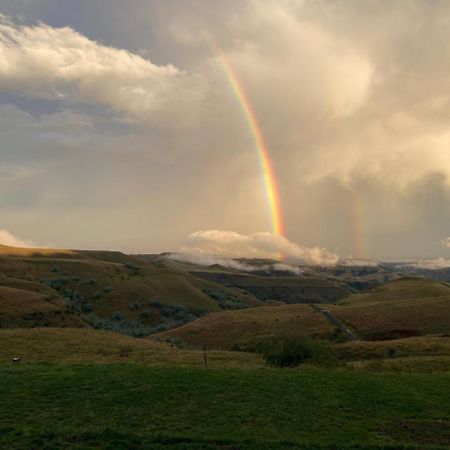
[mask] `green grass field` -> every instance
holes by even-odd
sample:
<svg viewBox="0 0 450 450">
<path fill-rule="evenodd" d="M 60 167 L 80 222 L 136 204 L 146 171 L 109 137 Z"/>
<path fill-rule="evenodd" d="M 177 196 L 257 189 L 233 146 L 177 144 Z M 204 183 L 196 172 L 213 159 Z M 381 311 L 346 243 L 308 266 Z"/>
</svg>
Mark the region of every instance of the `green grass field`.
<svg viewBox="0 0 450 450">
<path fill-rule="evenodd" d="M 450 391 L 450 374 L 379 374 L 338 370 L 210 369 L 153 368 L 133 364 L 120 365 L 0 365 L 0 391 L 1 405 L 0 426 L 0 449 L 57 449 L 61 448 L 106 449 L 172 448 L 183 449 L 280 449 L 284 448 L 373 449 L 403 449 L 450 448 L 450 403 L 443 401 L 443 396 Z"/>
</svg>

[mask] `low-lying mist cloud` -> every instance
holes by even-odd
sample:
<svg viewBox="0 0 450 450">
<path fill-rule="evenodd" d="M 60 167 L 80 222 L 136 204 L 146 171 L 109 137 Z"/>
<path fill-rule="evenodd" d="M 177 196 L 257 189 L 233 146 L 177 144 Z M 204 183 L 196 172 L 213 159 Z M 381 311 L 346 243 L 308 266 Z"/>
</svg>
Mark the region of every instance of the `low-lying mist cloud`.
<svg viewBox="0 0 450 450">
<path fill-rule="evenodd" d="M 436 259 L 424 260 L 415 260 L 402 262 L 397 266 L 400 268 L 403 266 L 420 269 L 435 270 L 450 268 L 450 259 L 445 258 L 441 257 Z"/>
<path fill-rule="evenodd" d="M 339 260 L 339 256 L 323 248 L 317 247 L 310 248 L 301 246 L 295 243 L 291 242 L 283 236 L 277 235 L 267 232 L 263 232 L 246 235 L 243 235 L 232 231 L 210 230 L 193 232 L 186 240 L 182 248 L 182 252 L 197 255 L 212 255 L 233 258 L 245 257 L 246 258 L 263 258 L 278 259 L 282 258 L 303 261 L 308 264 L 319 265 L 335 265 Z"/>
<path fill-rule="evenodd" d="M 441 241 L 442 245 L 448 248 L 450 248 L 450 237 L 448 237 L 446 238 Z"/>
<path fill-rule="evenodd" d="M 33 242 L 25 240 L 23 240 L 13 235 L 13 234 L 6 230 L 0 230 L 0 245 L 2 245 L 14 247 L 31 247 L 35 246 Z"/>
<path fill-rule="evenodd" d="M 186 253 L 174 253 L 167 255 L 167 259 L 172 259 L 176 261 L 183 262 L 196 265 L 205 266 L 219 265 L 225 268 L 245 272 L 266 271 L 285 272 L 289 272 L 295 275 L 299 275 L 303 273 L 302 269 L 300 267 L 284 263 L 279 263 L 258 265 L 254 265 L 230 258 L 222 258 L 209 255 Z"/>
</svg>

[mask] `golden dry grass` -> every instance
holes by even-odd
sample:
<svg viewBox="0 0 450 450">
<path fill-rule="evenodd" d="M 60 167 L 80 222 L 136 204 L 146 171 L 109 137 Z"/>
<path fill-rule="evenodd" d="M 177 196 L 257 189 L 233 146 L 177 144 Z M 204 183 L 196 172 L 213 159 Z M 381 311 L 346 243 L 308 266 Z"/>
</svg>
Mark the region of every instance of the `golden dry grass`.
<svg viewBox="0 0 450 450">
<path fill-rule="evenodd" d="M 418 335 L 450 333 L 450 287 L 446 284 L 424 279 L 405 279 L 395 281 L 379 287 L 365 294 L 353 295 L 342 301 L 337 305 L 332 305 L 328 307 L 334 314 L 342 320 L 360 336 L 366 339 L 380 340 Z"/>
<path fill-rule="evenodd" d="M 22 357 L 21 363 L 96 363 L 100 364 L 121 363 L 136 363 L 155 366 L 204 367 L 203 351 L 185 350 L 151 339 L 137 339 L 110 332 L 90 329 L 81 329 L 35 328 L 33 329 L 6 329 L 0 330 L 0 363 L 11 362 L 13 357 Z M 264 365 L 262 358 L 256 354 L 247 353 L 216 351 L 207 351 L 207 357 L 208 367 L 214 368 L 241 367 L 260 367 Z"/>
<path fill-rule="evenodd" d="M 359 341 L 342 343 L 335 346 L 341 357 L 347 360 L 358 360 L 383 359 L 388 356 L 403 357 L 413 357 L 450 356 L 450 337 L 444 336 L 423 336 L 419 337 L 413 337 L 401 339 L 382 341 Z"/>
<path fill-rule="evenodd" d="M 281 336 L 296 336 L 300 337 L 307 336 L 326 337 L 332 335 L 335 329 L 333 325 L 321 314 L 307 305 L 299 304 L 277 306 L 259 307 L 241 310 L 225 311 L 214 313 L 178 328 L 159 334 L 161 338 L 178 338 L 192 346 L 197 347 L 205 345 L 210 348 L 229 349 L 235 346 L 245 345 L 255 340 L 268 337 Z"/>
<path fill-rule="evenodd" d="M 408 300 L 437 297 L 446 296 L 450 296 L 450 285 L 445 283 L 422 278 L 410 278 L 402 278 L 379 286 L 365 293 L 352 295 L 338 302 L 339 305 L 357 305 L 373 303 L 388 302 L 400 300 Z"/>
<path fill-rule="evenodd" d="M 0 273 L 5 275 L 0 278 L 0 285 L 35 290 L 32 284 L 25 286 L 26 282 L 37 284 L 43 279 L 64 279 L 64 286 L 83 295 L 87 303 L 91 303 L 94 313 L 103 317 L 109 317 L 117 311 L 122 311 L 127 318 L 138 319 L 142 311 L 129 309 L 129 304 L 138 302 L 145 303 L 149 300 L 158 299 L 166 303 L 178 303 L 193 308 L 205 308 L 212 311 L 220 309 L 217 303 L 202 291 L 207 287 L 217 288 L 225 291 L 229 290 L 213 283 L 200 280 L 188 274 L 172 268 L 168 268 L 158 263 L 148 262 L 137 257 L 115 252 L 38 249 L 28 249 L 5 247 L 0 247 Z M 250 304 L 259 303 L 251 296 L 245 296 L 233 291 L 234 294 Z M 10 281 L 16 280 L 15 285 Z"/>
<path fill-rule="evenodd" d="M 0 286 L 0 328 L 21 327 L 40 325 L 45 326 L 83 327 L 85 324 L 78 316 L 68 313 L 64 301 L 56 296 L 15 288 Z"/>
<path fill-rule="evenodd" d="M 34 248 L 24 247 L 12 247 L 8 246 L 0 245 L 0 255 L 3 256 L 28 257 L 41 256 L 56 256 L 58 255 L 62 256 L 66 256 L 77 255 L 73 250 L 65 249 Z"/>
</svg>

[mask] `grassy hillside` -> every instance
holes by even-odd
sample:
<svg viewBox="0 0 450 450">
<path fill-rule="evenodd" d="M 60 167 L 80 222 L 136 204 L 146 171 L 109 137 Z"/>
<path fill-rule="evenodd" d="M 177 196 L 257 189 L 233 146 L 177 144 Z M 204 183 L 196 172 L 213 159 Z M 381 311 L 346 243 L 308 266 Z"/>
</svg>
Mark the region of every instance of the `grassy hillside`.
<svg viewBox="0 0 450 450">
<path fill-rule="evenodd" d="M 87 327 L 86 323 L 78 316 L 69 312 L 65 301 L 59 296 L 45 290 L 39 291 L 39 287 L 31 283 L 23 283 L 23 287 L 30 290 L 13 287 L 0 286 L 0 328 L 36 326 L 80 327 Z M 22 283 L 11 282 L 10 284 L 22 285 Z"/>
<path fill-rule="evenodd" d="M 383 359 L 387 357 L 393 358 L 406 357 L 433 356 L 450 356 L 450 337 L 446 336 L 432 336 L 413 337 L 386 341 L 356 341 L 343 343 L 339 343 L 337 347 L 343 358 L 347 360 L 360 360 Z"/>
<path fill-rule="evenodd" d="M 347 296 L 354 291 L 348 286 L 340 282 L 327 279 L 323 277 L 311 276 L 263 276 L 225 272 L 197 271 L 191 272 L 195 277 L 217 283 L 227 287 L 237 289 L 248 294 L 251 294 L 263 302 L 276 301 L 287 303 L 331 303 Z"/>
<path fill-rule="evenodd" d="M 32 315 L 27 321 L 16 320 L 9 315 L 4 315 L 0 308 L 0 326 L 67 326 L 67 316 L 80 315 L 93 326 L 104 327 L 132 334 L 146 334 L 187 322 L 208 312 L 230 307 L 246 307 L 260 304 L 255 298 L 213 283 L 200 280 L 187 273 L 165 266 L 159 262 L 154 262 L 116 252 L 9 248 L 2 246 L 0 250 L 0 287 L 19 289 L 24 292 L 11 291 L 3 303 L 5 309 L 8 298 L 12 303 L 16 302 L 14 292 L 18 295 L 17 301 L 23 303 L 20 299 L 26 295 L 33 300 L 33 313 L 49 316 L 50 301 L 64 311 L 62 315 L 53 314 L 52 320 L 34 320 Z M 45 292 L 46 299 L 25 292 Z M 65 319 L 58 322 L 58 316 Z M 168 304 L 174 307 L 164 307 Z"/>
<path fill-rule="evenodd" d="M 0 330 L 0 364 L 10 363 L 14 357 L 21 357 L 21 364 L 40 363 L 81 363 L 85 364 L 136 363 L 156 366 L 161 365 L 183 367 L 204 367 L 204 352 L 181 350 L 171 345 L 153 340 L 138 339 L 111 332 L 89 329 L 82 329 L 34 328 L 32 329 L 8 329 Z M 250 367 L 263 367 L 263 361 L 259 355 L 246 353 L 215 351 L 207 352 L 207 363 L 210 368 Z"/>
<path fill-rule="evenodd" d="M 225 370 L 162 368 L 151 368 L 140 365 L 123 364 L 119 365 L 42 365 L 0 366 L 0 393 L 2 400 L 2 413 L 0 417 L 0 447 L 10 450 L 27 448 L 128 449 L 148 448 L 157 449 L 281 449 L 286 448 L 323 449 L 444 449 L 450 447 L 450 403 L 442 401 L 442 394 L 450 390 L 450 374 L 374 374 L 358 372 L 312 370 L 275 370 L 271 369 Z"/>
<path fill-rule="evenodd" d="M 447 284 L 424 279 L 407 278 L 395 281 L 376 288 L 365 294 L 353 295 L 343 300 L 337 305 L 330 305 L 329 309 L 349 326 L 365 339 L 377 340 L 429 334 L 450 333 L 450 288 Z"/>
<path fill-rule="evenodd" d="M 245 347 L 259 339 L 272 337 L 287 336 L 299 337 L 308 336 L 327 338 L 331 337 L 335 331 L 335 327 L 322 315 L 307 305 L 285 305 L 260 307 L 243 310 L 212 313 L 187 325 L 156 335 L 165 339 L 180 339 L 190 345 L 199 347 L 205 345 L 210 348 L 221 348 L 228 349 L 241 346 Z"/>
<path fill-rule="evenodd" d="M 450 337 L 444 336 L 424 336 L 386 341 L 362 341 L 343 343 L 335 345 L 340 361 L 346 361 L 347 366 L 355 369 L 384 372 L 388 371 L 403 372 L 450 372 Z"/>
<path fill-rule="evenodd" d="M 410 278 L 391 282 L 363 294 L 352 295 L 335 305 L 322 305 L 318 309 L 324 308 L 330 310 L 362 339 L 377 340 L 397 339 L 403 337 L 434 334 L 450 334 L 450 286 L 429 280 Z M 320 313 L 307 305 L 282 305 L 269 307 L 259 307 L 248 310 L 213 313 L 182 327 L 159 334 L 164 338 L 177 338 L 191 345 L 197 346 L 206 345 L 216 348 L 230 348 L 249 344 L 256 339 L 281 336 L 309 336 L 328 339 L 336 337 L 336 327 Z"/>
</svg>

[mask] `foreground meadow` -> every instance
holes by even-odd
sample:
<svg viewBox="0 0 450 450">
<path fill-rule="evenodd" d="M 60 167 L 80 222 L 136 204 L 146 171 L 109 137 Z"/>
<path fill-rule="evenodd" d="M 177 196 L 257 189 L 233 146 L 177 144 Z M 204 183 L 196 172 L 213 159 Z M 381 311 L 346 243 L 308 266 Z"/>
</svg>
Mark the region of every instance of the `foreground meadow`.
<svg viewBox="0 0 450 450">
<path fill-rule="evenodd" d="M 353 448 L 376 449 L 434 449 L 450 448 L 450 402 L 445 401 L 450 391 L 450 373 L 392 374 L 333 369 L 304 368 L 300 369 L 224 369 L 152 367 L 134 363 L 108 365 L 70 364 L 4 364 L 0 366 L 0 448 L 5 449 L 148 449 L 168 448 L 185 449 L 274 449 L 289 448 L 346 449 Z"/>
</svg>

